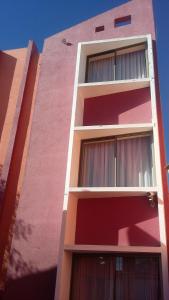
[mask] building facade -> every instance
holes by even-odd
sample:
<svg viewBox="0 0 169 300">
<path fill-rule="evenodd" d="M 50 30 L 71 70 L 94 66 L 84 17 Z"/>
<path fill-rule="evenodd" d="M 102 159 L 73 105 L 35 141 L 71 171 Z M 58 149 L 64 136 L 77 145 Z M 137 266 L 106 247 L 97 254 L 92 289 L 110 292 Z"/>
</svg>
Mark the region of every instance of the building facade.
<svg viewBox="0 0 169 300">
<path fill-rule="evenodd" d="M 0 246 L 0 279 L 2 299 L 51 299 L 63 300 L 128 299 L 169 300 L 168 263 L 168 240 L 169 236 L 168 211 L 168 193 L 165 166 L 165 154 L 156 57 L 156 42 L 152 0 L 132 0 L 127 3 L 46 39 L 42 54 L 38 54 L 35 46 L 31 41 L 26 49 L 11 50 L 0 53 L 0 80 L 2 87 L 2 113 L 0 121 L 1 139 L 0 143 L 1 175 Z"/>
</svg>

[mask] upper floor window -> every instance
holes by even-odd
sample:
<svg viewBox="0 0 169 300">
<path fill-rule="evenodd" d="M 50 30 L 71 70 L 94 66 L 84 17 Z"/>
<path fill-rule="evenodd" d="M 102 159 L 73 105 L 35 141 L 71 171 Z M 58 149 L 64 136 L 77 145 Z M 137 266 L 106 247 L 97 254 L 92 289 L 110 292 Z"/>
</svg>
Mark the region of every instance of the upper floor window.
<svg viewBox="0 0 169 300">
<path fill-rule="evenodd" d="M 122 17 L 118 18 L 117 17 L 114 21 L 114 26 L 117 27 L 125 26 L 131 24 L 131 15 L 129 15 Z"/>
<path fill-rule="evenodd" d="M 104 25 L 100 26 L 98 26 L 95 28 L 95 32 L 99 32 L 104 31 Z"/>
<path fill-rule="evenodd" d="M 97 82 L 108 81 L 119 80 L 136 79 L 147 78 L 147 73 L 146 50 L 145 44 L 140 44 L 130 47 L 126 47 L 114 50 L 96 54 L 94 55 L 88 56 L 87 60 L 86 79 L 87 82 Z"/>
<path fill-rule="evenodd" d="M 153 170 L 154 162 L 153 164 L 152 145 L 152 135 L 143 135 L 137 136 L 133 135 L 131 136 L 122 136 L 103 139 L 83 141 L 82 144 L 80 167 L 80 171 L 79 186 L 92 187 L 137 187 L 146 187 L 154 185 Z"/>
</svg>

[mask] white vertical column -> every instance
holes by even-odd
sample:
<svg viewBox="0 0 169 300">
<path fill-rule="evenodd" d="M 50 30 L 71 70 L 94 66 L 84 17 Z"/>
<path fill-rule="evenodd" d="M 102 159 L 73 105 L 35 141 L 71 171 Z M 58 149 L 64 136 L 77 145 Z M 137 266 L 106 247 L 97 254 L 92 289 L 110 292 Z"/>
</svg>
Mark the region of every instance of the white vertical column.
<svg viewBox="0 0 169 300">
<path fill-rule="evenodd" d="M 154 142 L 155 164 L 156 175 L 158 203 L 159 223 L 160 230 L 161 252 L 162 269 L 163 287 L 164 300 L 168 300 L 169 298 L 168 265 L 167 249 L 166 230 L 165 220 L 164 201 L 164 194 L 162 182 L 162 173 L 160 155 L 160 144 L 158 131 L 157 106 L 157 102 L 155 84 L 155 76 L 157 76 L 154 71 L 153 48 L 151 35 L 147 36 L 148 48 L 149 73 L 150 81 L 150 88 L 151 100 L 152 114 L 153 132 Z"/>
</svg>

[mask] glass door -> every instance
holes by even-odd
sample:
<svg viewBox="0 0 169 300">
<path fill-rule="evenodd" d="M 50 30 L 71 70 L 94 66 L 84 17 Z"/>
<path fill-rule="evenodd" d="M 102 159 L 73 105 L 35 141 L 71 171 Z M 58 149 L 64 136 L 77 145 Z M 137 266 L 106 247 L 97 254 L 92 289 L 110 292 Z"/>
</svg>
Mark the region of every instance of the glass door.
<svg viewBox="0 0 169 300">
<path fill-rule="evenodd" d="M 142 299 L 151 300 L 162 300 L 160 284 L 160 276 L 159 257 L 155 255 L 132 255 L 128 254 L 124 255 L 98 254 L 75 254 L 73 258 L 72 272 L 71 293 L 70 300 L 144 300 Z"/>
</svg>

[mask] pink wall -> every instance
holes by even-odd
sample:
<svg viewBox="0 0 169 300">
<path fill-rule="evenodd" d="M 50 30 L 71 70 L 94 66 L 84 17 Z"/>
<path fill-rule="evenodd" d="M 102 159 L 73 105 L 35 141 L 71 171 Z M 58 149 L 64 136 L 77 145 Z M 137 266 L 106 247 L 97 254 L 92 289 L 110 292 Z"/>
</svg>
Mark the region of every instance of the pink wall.
<svg viewBox="0 0 169 300">
<path fill-rule="evenodd" d="M 76 233 L 75 241 L 77 244 L 108 245 L 121 245 L 144 246 L 160 246 L 159 226 L 158 211 L 157 207 L 152 208 L 149 203 L 147 197 L 122 197 L 118 198 L 92 199 L 79 199 L 78 202 L 77 214 Z"/>
<path fill-rule="evenodd" d="M 22 205 L 25 209 L 23 214 L 27 223 L 33 224 L 34 228 L 31 236 L 32 246 L 36 253 L 36 259 L 32 252 L 25 251 L 23 255 L 27 256 L 27 260 L 32 260 L 35 266 L 41 269 L 46 269 L 50 266 L 56 266 L 58 258 L 59 240 L 62 215 L 67 157 L 71 113 L 77 49 L 77 43 L 81 41 L 86 41 L 151 33 L 155 37 L 151 0 L 133 0 L 121 6 L 81 23 L 78 25 L 57 34 L 45 40 L 42 58 L 40 75 L 35 108 L 27 167 L 23 191 L 21 196 L 22 200 Z M 132 14 L 132 24 L 124 27 L 114 28 L 113 21 L 117 17 Z M 105 31 L 95 33 L 95 27 L 101 25 L 105 25 Z M 72 43 L 72 46 L 67 46 L 61 41 L 64 39 Z M 43 238 L 39 238 L 43 234 Z"/>
<path fill-rule="evenodd" d="M 164 196 L 164 211 L 165 215 L 166 235 L 167 240 L 168 258 L 168 268 L 169 266 L 169 207 L 168 188 L 168 184 L 167 175 L 166 164 L 167 166 L 165 151 L 165 146 L 164 131 L 162 114 L 160 97 L 159 82 L 158 76 L 157 75 L 156 77 L 156 86 L 157 104 L 157 108 L 158 128 L 159 141 L 160 149 L 160 159 L 162 170 L 162 181 Z M 154 47 L 154 57 L 155 73 L 158 75 L 157 59 L 156 46 L 155 41 L 153 45 Z"/>
<path fill-rule="evenodd" d="M 55 35 L 45 40 L 42 56 L 39 81 L 34 114 L 33 118 L 30 144 L 23 187 L 20 199 L 17 215 L 18 220 L 23 220 L 26 227 L 31 228 L 31 233 L 29 236 L 29 248 L 24 238 L 18 242 L 13 240 L 13 247 L 18 249 L 22 254 L 22 259 L 25 264 L 31 267 L 27 269 L 27 276 L 31 276 L 34 270 L 38 270 L 39 274 L 56 269 L 58 258 L 59 241 L 62 215 L 64 192 L 68 145 L 70 123 L 76 60 L 78 42 L 85 41 L 152 33 L 153 38 L 155 35 L 151 0 L 132 0 L 125 4 L 93 18 L 89 20 Z M 114 19 L 128 14 L 132 14 L 132 24 L 124 27 L 114 28 Z M 40 295 L 43 284 L 35 290 L 32 290 L 31 299 L 43 299 Z M 95 33 L 95 26 L 105 25 L 105 31 Z M 72 43 L 72 46 L 65 45 L 62 41 L 64 39 Z M 16 300 L 24 298 L 18 293 Z M 13 269 L 13 277 L 15 278 L 17 272 Z M 27 293 L 25 289 L 25 296 L 29 294 L 29 288 Z M 47 300 L 44 292 L 44 299 Z"/>
<path fill-rule="evenodd" d="M 93 98 L 85 99 L 83 125 L 92 125 L 125 124 L 151 122 L 151 103 L 149 87 L 144 89 L 134 90 L 132 91 L 115 94 Z"/>
</svg>

